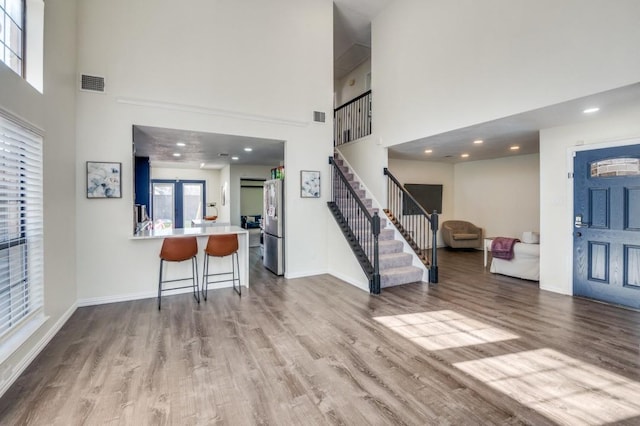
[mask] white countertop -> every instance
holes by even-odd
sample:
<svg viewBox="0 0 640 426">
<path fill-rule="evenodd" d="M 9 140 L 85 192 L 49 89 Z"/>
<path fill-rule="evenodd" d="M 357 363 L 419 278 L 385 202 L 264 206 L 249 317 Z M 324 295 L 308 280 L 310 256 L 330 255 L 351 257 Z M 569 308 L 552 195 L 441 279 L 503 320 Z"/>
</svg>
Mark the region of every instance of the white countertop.
<svg viewBox="0 0 640 426">
<path fill-rule="evenodd" d="M 170 237 L 193 236 L 204 236 L 222 234 L 248 234 L 248 231 L 238 226 L 207 226 L 203 227 L 184 228 L 176 229 L 168 229 L 145 231 L 140 232 L 130 237 L 133 239 L 149 239 Z"/>
</svg>

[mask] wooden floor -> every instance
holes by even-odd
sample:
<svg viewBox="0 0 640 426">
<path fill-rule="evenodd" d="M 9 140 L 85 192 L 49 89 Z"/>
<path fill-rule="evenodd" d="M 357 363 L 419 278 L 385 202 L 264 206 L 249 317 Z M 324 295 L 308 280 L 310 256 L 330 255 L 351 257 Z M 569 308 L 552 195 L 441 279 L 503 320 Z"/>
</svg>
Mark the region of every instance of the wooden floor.
<svg viewBox="0 0 640 426">
<path fill-rule="evenodd" d="M 160 313 L 154 299 L 80 308 L 0 401 L 0 425 L 152 424 L 301 425 L 332 424 L 368 425 L 605 424 L 640 424 L 640 313 L 538 290 L 537 283 L 492 274 L 482 268 L 482 252 L 441 252 L 439 285 L 415 284 L 383 290 L 381 296 L 372 296 L 328 275 L 289 280 L 277 278 L 262 268 L 255 252 L 252 256 L 252 287 L 239 297 L 230 288 L 209 292 L 209 300 L 197 305 L 191 295 L 166 296 Z"/>
</svg>

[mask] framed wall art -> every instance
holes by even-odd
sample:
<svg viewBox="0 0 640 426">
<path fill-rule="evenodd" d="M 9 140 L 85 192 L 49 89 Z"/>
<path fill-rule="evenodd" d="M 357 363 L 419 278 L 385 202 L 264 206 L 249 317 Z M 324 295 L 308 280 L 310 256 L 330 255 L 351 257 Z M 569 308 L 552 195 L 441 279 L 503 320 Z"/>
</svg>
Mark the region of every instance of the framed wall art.
<svg viewBox="0 0 640 426">
<path fill-rule="evenodd" d="M 307 171 L 303 170 L 301 173 L 301 198 L 320 198 L 320 171 Z"/>
<path fill-rule="evenodd" d="M 121 162 L 101 162 L 87 161 L 86 165 L 87 189 L 87 198 L 122 198 L 121 187 Z"/>
</svg>

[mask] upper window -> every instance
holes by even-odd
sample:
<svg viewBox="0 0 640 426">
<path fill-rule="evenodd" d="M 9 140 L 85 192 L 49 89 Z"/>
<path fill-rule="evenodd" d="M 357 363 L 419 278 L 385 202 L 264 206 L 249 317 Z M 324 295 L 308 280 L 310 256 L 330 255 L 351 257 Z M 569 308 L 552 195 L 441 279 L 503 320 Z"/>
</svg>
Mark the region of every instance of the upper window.
<svg viewBox="0 0 640 426">
<path fill-rule="evenodd" d="M 592 178 L 600 177 L 633 176 L 640 175 L 640 158 L 611 158 L 592 162 L 590 166 L 590 174 Z"/>
<path fill-rule="evenodd" d="M 0 0 L 0 59 L 12 69 L 21 76 L 24 76 L 24 28 L 25 4 L 24 0 Z"/>
</svg>

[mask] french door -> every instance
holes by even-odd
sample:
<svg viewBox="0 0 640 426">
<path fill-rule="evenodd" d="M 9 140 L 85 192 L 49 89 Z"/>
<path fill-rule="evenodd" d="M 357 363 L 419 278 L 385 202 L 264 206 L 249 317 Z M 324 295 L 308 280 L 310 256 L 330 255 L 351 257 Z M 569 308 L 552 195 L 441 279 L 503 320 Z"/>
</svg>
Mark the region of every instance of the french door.
<svg viewBox="0 0 640 426">
<path fill-rule="evenodd" d="M 640 145 L 577 152 L 574 161 L 574 294 L 577 295 L 640 309 Z"/>
<path fill-rule="evenodd" d="M 183 228 L 188 228 L 192 226 L 192 221 L 202 219 L 206 203 L 205 196 L 205 181 L 175 180 L 161 180 L 155 179 L 151 181 L 151 206 L 154 229 Z"/>
</svg>

